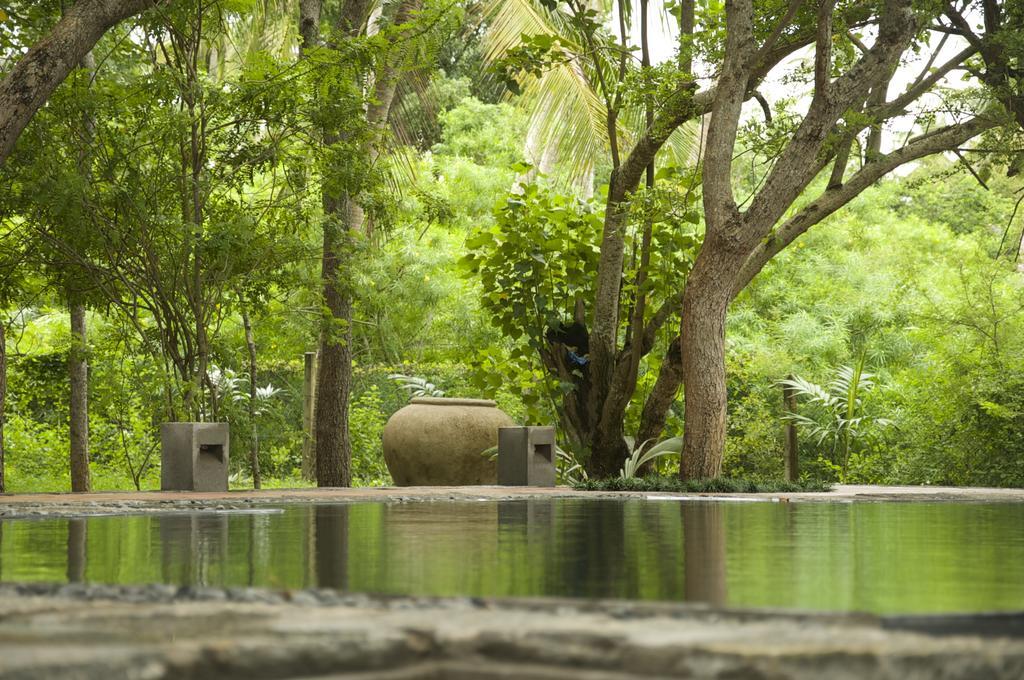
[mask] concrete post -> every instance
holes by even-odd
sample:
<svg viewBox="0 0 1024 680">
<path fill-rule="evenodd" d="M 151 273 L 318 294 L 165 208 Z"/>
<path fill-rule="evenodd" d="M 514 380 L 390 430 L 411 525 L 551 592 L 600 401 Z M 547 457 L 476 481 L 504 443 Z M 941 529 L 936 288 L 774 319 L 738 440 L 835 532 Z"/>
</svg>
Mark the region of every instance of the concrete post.
<svg viewBox="0 0 1024 680">
<path fill-rule="evenodd" d="M 227 423 L 178 422 L 161 424 L 162 451 L 161 490 L 212 491 L 228 491 L 229 428 Z"/>
<path fill-rule="evenodd" d="M 555 427 L 499 427 L 498 432 L 498 484 L 510 486 L 555 486 L 556 480 L 555 447 Z"/>
</svg>

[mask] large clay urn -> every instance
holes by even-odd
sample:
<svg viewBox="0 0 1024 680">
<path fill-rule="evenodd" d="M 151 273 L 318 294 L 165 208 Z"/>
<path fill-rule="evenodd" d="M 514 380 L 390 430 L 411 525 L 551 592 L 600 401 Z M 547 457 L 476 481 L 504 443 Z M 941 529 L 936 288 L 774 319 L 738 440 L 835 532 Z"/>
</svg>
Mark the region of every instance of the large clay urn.
<svg viewBox="0 0 1024 680">
<path fill-rule="evenodd" d="M 498 427 L 515 425 L 511 418 L 496 407 L 496 403 L 491 400 L 418 397 L 390 417 L 383 430 L 383 451 L 386 464 L 396 485 L 402 486 L 423 485 L 451 486 L 462 485 L 492 485 L 497 483 L 497 463 L 480 454 L 498 444 Z"/>
</svg>

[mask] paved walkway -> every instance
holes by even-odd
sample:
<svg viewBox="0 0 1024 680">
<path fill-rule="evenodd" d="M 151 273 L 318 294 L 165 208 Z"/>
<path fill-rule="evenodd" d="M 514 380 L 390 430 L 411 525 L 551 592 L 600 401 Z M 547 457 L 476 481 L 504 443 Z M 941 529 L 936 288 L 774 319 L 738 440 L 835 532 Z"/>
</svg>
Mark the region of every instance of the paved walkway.
<svg viewBox="0 0 1024 680">
<path fill-rule="evenodd" d="M 661 501 L 688 500 L 793 502 L 991 502 L 1024 503 L 1024 489 L 1004 489 L 929 487 L 894 487 L 841 485 L 830 492 L 749 494 L 622 492 L 577 491 L 567 487 L 545 488 L 488 486 L 355 488 L 244 490 L 219 493 L 199 492 L 116 492 L 0 495 L 0 518 L 66 516 L 130 513 L 159 513 L 213 509 L 218 510 L 239 510 L 261 505 L 297 502 L 318 503 L 510 500 L 536 498 L 617 498 L 657 499 Z"/>
<path fill-rule="evenodd" d="M 781 501 L 935 501 L 1024 502 L 1024 489 L 911 486 L 837 485 L 829 492 L 737 494 L 723 493 L 600 492 L 579 491 L 566 487 L 549 488 L 490 486 L 426 487 L 322 488 L 239 490 L 224 492 L 136 491 L 126 492 L 0 494 L 0 506 L 31 504 L 80 505 L 114 503 L 172 503 L 196 501 L 200 503 L 309 501 L 316 502 L 348 502 L 404 500 L 451 500 L 537 498 L 647 497 L 720 500 L 737 499 L 777 499 Z"/>
</svg>

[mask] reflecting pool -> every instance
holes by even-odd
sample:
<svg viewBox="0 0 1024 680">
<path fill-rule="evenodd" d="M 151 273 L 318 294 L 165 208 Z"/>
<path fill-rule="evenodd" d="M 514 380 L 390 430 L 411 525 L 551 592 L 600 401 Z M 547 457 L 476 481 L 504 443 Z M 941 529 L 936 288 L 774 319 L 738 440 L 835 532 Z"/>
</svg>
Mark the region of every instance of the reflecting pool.
<svg viewBox="0 0 1024 680">
<path fill-rule="evenodd" d="M 368 593 L 435 595 L 604 597 L 701 602 L 734 606 L 905 613 L 1024 610 L 1024 504 L 876 503 L 755 503 L 559 499 L 467 502 L 365 503 L 345 505 L 299 504 L 242 512 L 210 512 L 0 521 L 0 580 L 269 587 L 288 588 L 328 587 Z"/>
</svg>

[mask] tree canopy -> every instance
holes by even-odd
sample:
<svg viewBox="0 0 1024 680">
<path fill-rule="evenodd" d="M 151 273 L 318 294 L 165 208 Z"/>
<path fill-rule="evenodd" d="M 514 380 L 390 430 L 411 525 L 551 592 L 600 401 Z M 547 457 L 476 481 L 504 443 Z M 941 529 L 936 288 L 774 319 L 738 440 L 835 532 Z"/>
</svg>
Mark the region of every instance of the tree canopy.
<svg viewBox="0 0 1024 680">
<path fill-rule="evenodd" d="M 56 485 L 63 475 L 104 485 L 153 483 L 158 423 L 169 420 L 227 420 L 248 433 L 236 473 L 257 483 L 308 475 L 324 487 L 387 481 L 378 438 L 383 421 L 403 403 L 392 374 L 422 378 L 457 396 L 494 396 L 518 421 L 558 425 L 565 478 L 671 471 L 691 480 L 739 473 L 762 478 L 781 475 L 783 430 L 796 423 L 804 473 L 822 479 L 1024 483 L 1019 400 L 1010 387 L 1020 382 L 1021 238 L 1022 11 L 1015 3 L 821 0 L 589 4 L 574 0 L 397 0 L 393 2 L 294 0 L 12 2 L 0 17 L 0 258 L 6 379 L 5 446 L 15 488 Z M 302 356 L 316 351 L 315 410 L 302 425 Z M 665 454 L 638 468 L 625 464 L 664 440 Z M 798 413 L 782 403 L 783 384 L 797 391 Z"/>
</svg>

